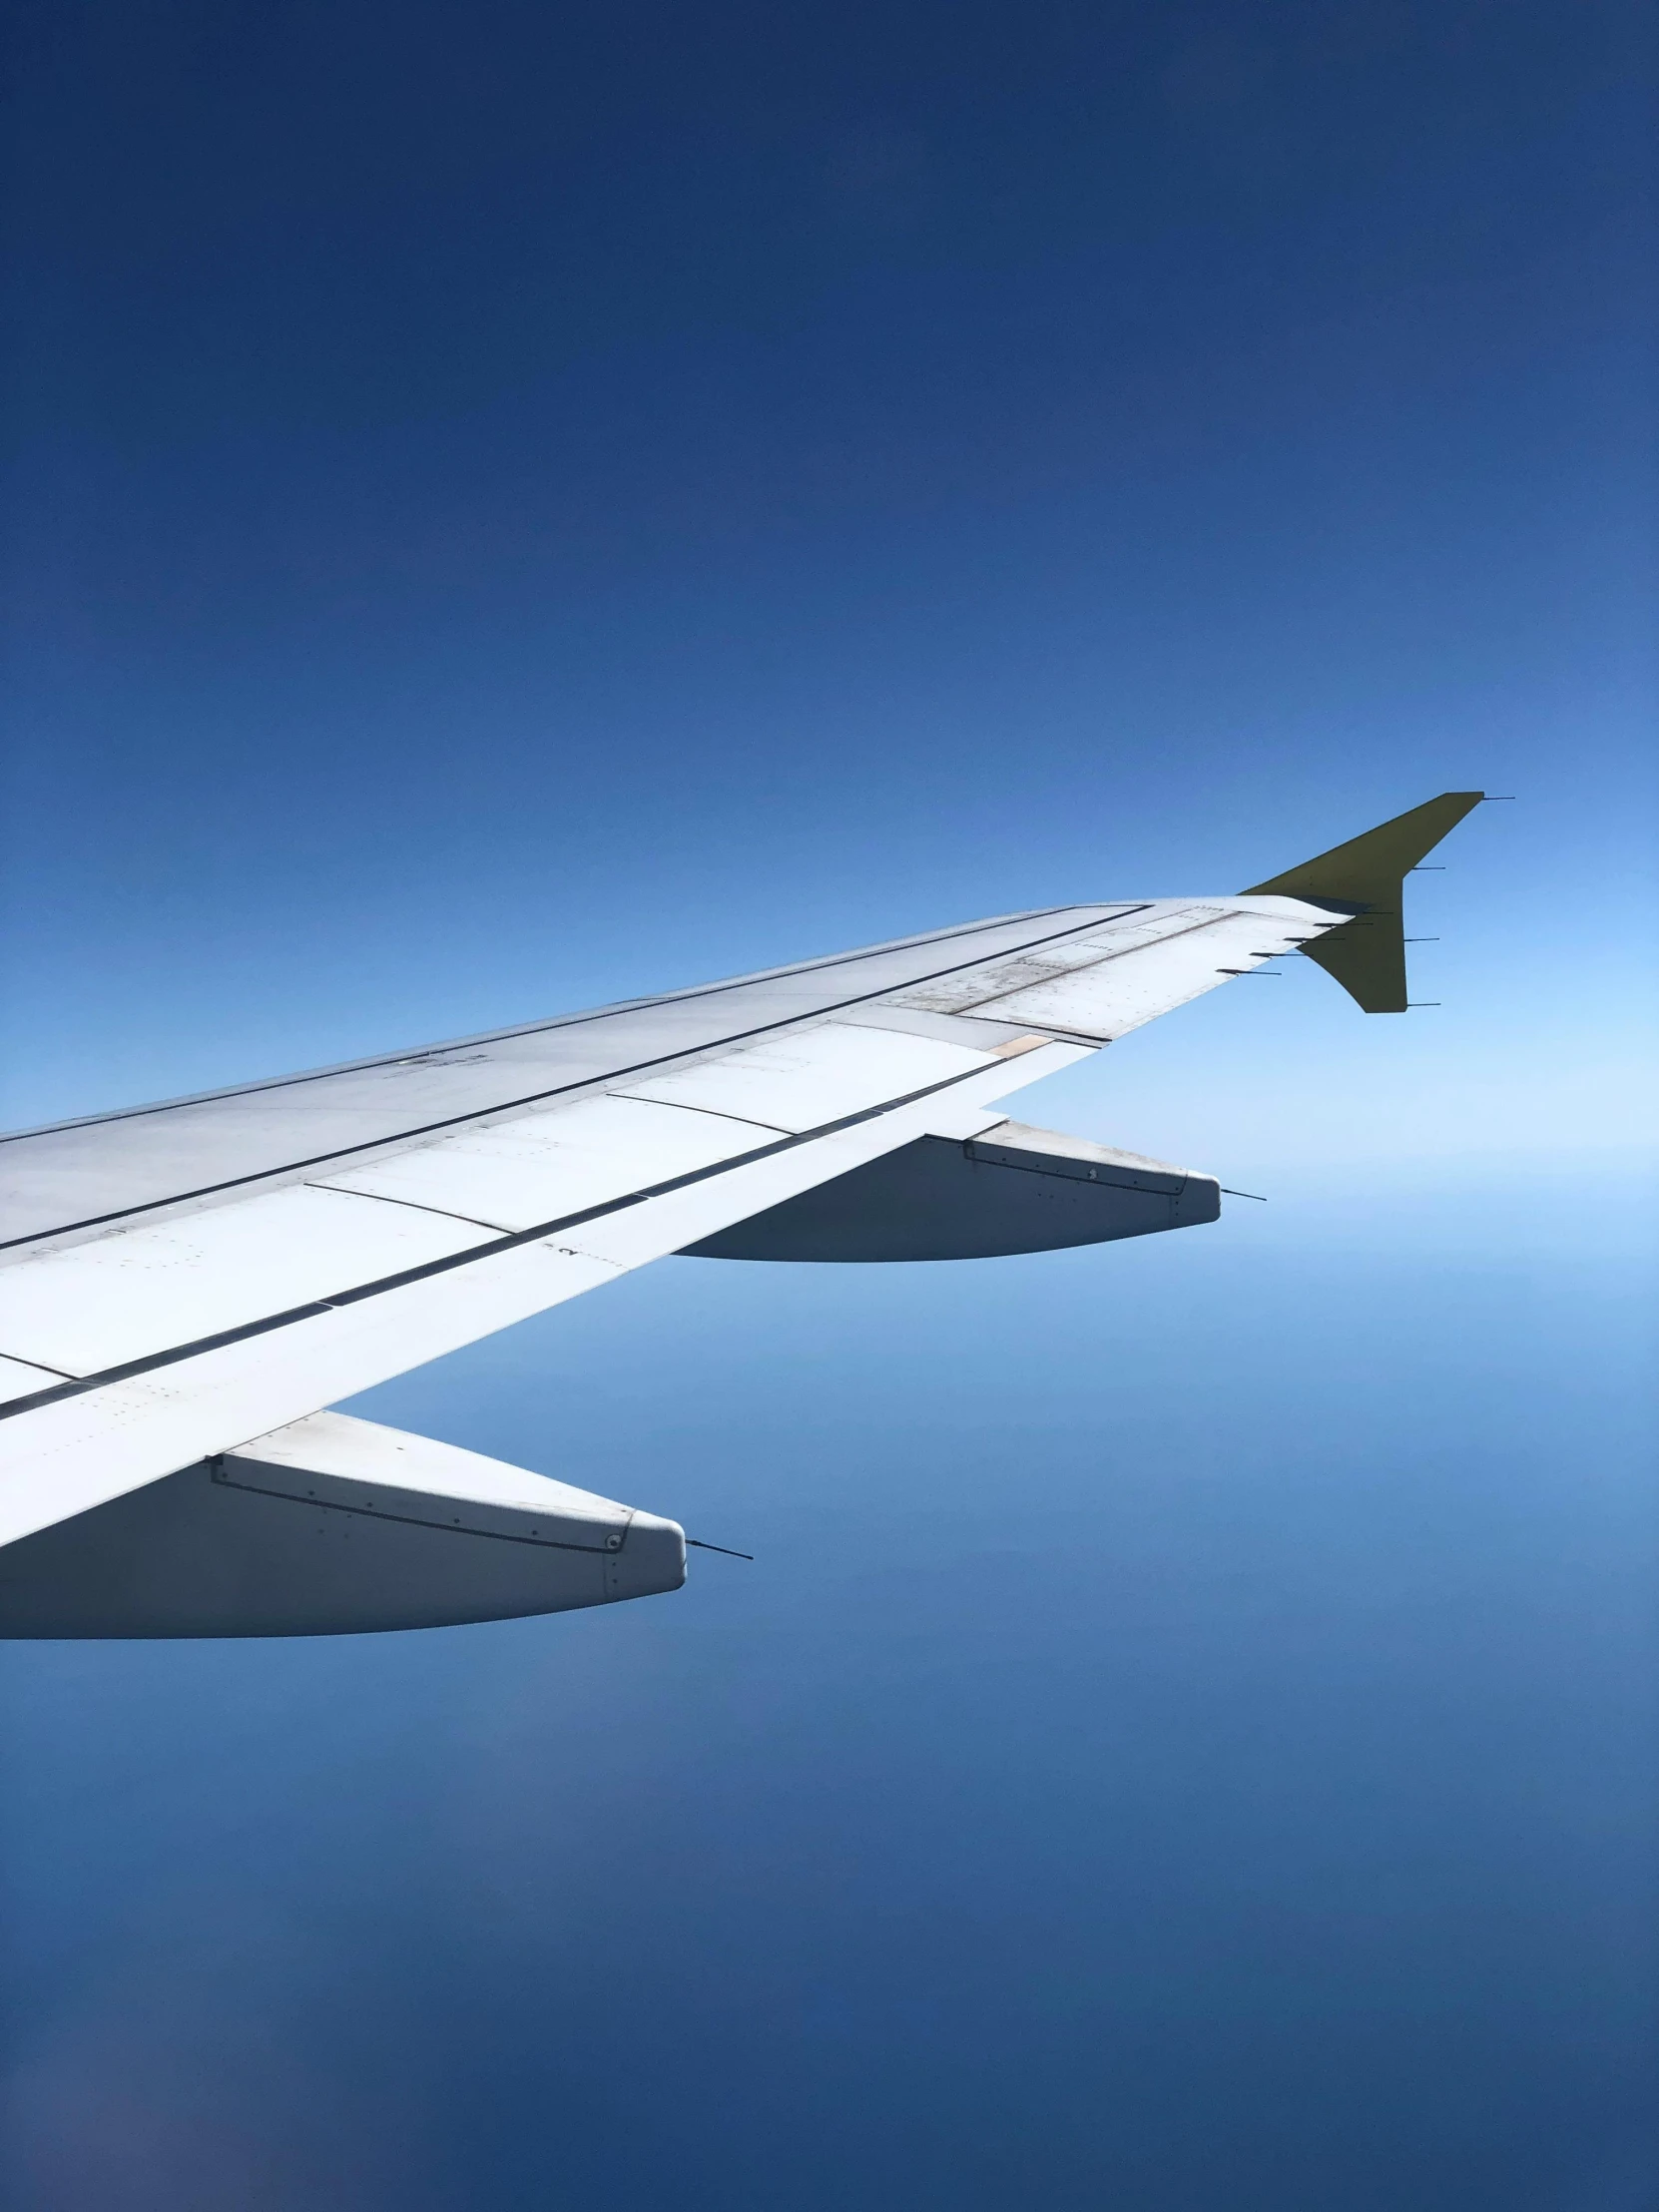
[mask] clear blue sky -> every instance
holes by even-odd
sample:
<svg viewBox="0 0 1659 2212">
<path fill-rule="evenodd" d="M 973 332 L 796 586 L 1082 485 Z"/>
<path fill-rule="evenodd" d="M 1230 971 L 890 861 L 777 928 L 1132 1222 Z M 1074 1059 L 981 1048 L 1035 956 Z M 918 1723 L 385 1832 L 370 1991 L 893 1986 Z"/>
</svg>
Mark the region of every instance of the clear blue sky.
<svg viewBox="0 0 1659 2212">
<path fill-rule="evenodd" d="M 475 1030 L 1032 903 L 1237 887 L 1447 787 L 1497 791 L 1413 887 L 1421 1014 L 1366 1021 L 1313 970 L 1216 994 L 1021 1102 L 1021 1114 L 1213 1170 L 1272 1201 L 1147 1246 L 951 1270 L 760 1270 L 676 1262 L 365 1400 L 364 1409 L 558 1472 L 761 1551 L 754 1569 L 709 1561 L 683 1596 L 589 1618 L 317 1647 L 15 1650 L 0 1657 L 13 2192 L 28 2212 L 241 2206 L 1095 2207 L 1527 2207 L 1642 2212 L 1656 2199 L 1651 1309 L 1655 759 L 1653 28 L 1636 5 L 572 7 L 58 5 L 15 12 L 6 111 L 4 1121 L 13 1126 Z"/>
</svg>

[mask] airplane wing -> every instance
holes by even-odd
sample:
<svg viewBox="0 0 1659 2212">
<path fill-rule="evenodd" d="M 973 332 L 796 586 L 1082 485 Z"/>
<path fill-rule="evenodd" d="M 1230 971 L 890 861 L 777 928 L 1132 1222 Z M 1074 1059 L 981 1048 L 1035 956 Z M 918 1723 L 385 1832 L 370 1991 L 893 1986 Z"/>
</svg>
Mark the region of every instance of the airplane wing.
<svg viewBox="0 0 1659 2212">
<path fill-rule="evenodd" d="M 0 1141 L 0 1635 L 305 1634 L 554 1610 L 679 1586 L 686 1552 L 677 1525 L 501 1463 L 326 1411 L 334 1402 L 664 1256 L 844 1260 L 959 1257 L 1103 1241 L 1216 1218 L 1215 1180 L 1007 1120 L 1010 1094 L 1265 960 L 1306 947 L 1372 1011 L 1404 1005 L 1401 876 L 1482 795 L 1449 794 L 1246 894 L 1044 908 L 440 1046 L 24 1133 Z"/>
</svg>

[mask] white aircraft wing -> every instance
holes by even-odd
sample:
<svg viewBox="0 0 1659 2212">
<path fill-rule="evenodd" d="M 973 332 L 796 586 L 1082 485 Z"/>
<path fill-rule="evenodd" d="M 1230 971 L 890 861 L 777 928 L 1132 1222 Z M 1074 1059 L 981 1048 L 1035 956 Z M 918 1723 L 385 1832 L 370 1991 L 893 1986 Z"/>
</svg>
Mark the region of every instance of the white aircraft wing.
<svg viewBox="0 0 1659 2212">
<path fill-rule="evenodd" d="M 685 1569 L 679 1528 L 539 1476 L 324 1411 L 340 1399 L 670 1253 L 838 1260 L 955 1257 L 1106 1240 L 1216 1218 L 1214 1180 L 1006 1121 L 1001 1100 L 1263 960 L 1306 946 L 1362 1000 L 1404 1003 L 1398 891 L 1402 874 L 1479 797 L 1452 793 L 1247 895 L 1045 909 L 411 1053 L 24 1133 L 0 1144 L 0 1634 L 307 1633 L 550 1610 L 676 1586 Z"/>
</svg>

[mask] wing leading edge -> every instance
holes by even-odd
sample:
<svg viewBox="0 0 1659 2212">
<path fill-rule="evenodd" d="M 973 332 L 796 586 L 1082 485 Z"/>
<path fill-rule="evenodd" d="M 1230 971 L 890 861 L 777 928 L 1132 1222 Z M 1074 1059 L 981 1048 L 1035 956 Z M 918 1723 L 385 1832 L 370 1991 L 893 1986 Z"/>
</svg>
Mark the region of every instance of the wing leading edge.
<svg viewBox="0 0 1659 2212">
<path fill-rule="evenodd" d="M 489 1535 L 456 1514 L 455 1592 L 444 1596 L 444 1516 L 390 1548 L 412 1578 L 403 1611 L 340 1601 L 342 1559 L 371 1574 L 367 1544 L 325 1547 L 327 1589 L 288 1587 L 307 1553 L 277 1505 L 231 1506 L 212 1468 L 343 1398 L 671 1252 L 778 1258 L 945 1258 L 1101 1241 L 1216 1217 L 1214 1180 L 1007 1122 L 1007 1095 L 1267 959 L 1301 948 L 1330 968 L 1368 1010 L 1393 1010 L 1392 944 L 1403 872 L 1478 797 L 1453 793 L 1242 895 L 1041 910 L 481 1038 L 8 1138 L 0 1291 L 0 1634 L 276 1633 L 497 1616 L 642 1593 L 639 1577 L 582 1582 L 585 1569 L 484 1572 Z M 127 1592 L 100 1612 L 91 1561 L 113 1556 L 115 1502 L 158 1483 L 156 1507 L 122 1506 L 146 1585 L 185 1586 L 164 1564 L 170 1544 L 214 1565 L 193 1612 Z M 321 1466 L 311 1514 L 370 1513 L 341 1503 Z M 288 1563 L 249 1582 L 249 1544 Z"/>
</svg>

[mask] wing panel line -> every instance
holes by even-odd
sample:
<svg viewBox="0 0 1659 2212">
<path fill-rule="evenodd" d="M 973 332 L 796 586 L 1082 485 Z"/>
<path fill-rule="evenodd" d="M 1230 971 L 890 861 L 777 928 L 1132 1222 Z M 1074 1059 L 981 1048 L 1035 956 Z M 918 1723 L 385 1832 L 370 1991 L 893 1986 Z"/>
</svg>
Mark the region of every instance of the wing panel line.
<svg viewBox="0 0 1659 2212">
<path fill-rule="evenodd" d="M 323 1192 L 328 1195 L 358 1198 L 374 1204 L 392 1205 L 481 1228 L 500 1234 L 507 1234 L 503 1224 L 459 1212 L 454 1209 L 430 1205 L 417 1200 L 393 1196 L 382 1192 L 366 1192 L 332 1184 L 305 1182 L 300 1188 Z"/>
</svg>

